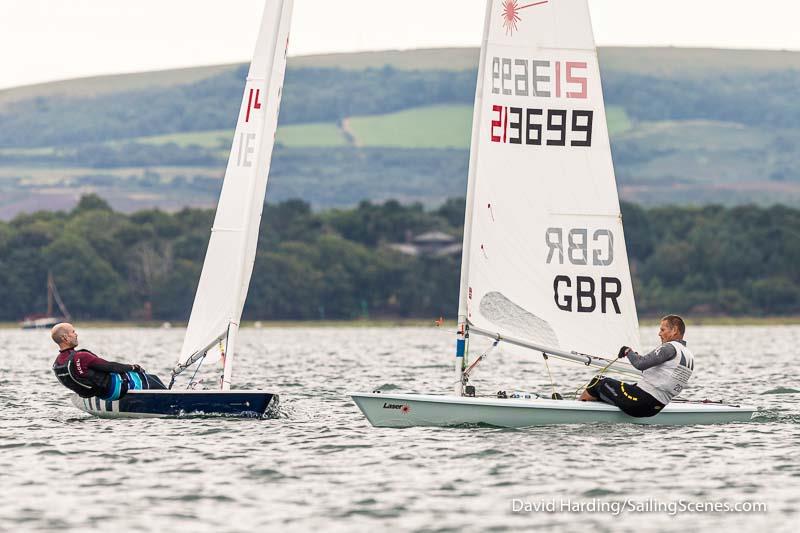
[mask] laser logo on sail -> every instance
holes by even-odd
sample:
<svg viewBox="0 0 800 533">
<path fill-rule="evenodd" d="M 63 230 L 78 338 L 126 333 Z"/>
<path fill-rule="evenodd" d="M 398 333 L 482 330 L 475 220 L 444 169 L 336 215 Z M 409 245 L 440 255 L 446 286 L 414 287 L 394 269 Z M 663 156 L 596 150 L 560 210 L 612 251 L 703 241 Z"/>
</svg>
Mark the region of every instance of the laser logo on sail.
<svg viewBox="0 0 800 533">
<path fill-rule="evenodd" d="M 519 5 L 518 0 L 505 0 L 502 5 L 502 11 L 501 15 L 503 22 L 503 26 L 506 30 L 506 35 L 513 35 L 514 31 L 518 31 L 518 24 L 521 20 L 519 13 L 521 10 L 546 4 L 550 1 L 548 0 L 542 0 L 524 5 Z"/>
</svg>

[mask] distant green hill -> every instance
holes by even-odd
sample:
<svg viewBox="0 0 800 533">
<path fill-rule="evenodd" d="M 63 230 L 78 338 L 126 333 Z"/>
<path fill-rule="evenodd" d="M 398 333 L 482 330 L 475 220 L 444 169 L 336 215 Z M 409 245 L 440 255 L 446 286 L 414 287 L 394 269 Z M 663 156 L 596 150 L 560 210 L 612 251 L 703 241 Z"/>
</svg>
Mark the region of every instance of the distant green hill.
<svg viewBox="0 0 800 533">
<path fill-rule="evenodd" d="M 212 206 L 216 200 L 228 153 L 246 69 L 245 65 L 214 66 L 63 81 L 0 91 L 0 219 L 37 208 L 69 208 L 82 192 L 98 192 L 122 211 L 155 206 L 173 210 L 183 205 Z M 618 183 L 622 197 L 647 204 L 780 203 L 800 205 L 800 108 L 795 101 L 800 79 L 800 53 L 782 52 L 661 48 L 603 48 L 599 52 Z M 299 196 L 317 207 L 350 206 L 362 199 L 395 198 L 432 205 L 464 188 L 478 49 L 463 48 L 342 54 L 290 58 L 270 189 L 271 200 Z"/>
<path fill-rule="evenodd" d="M 800 53 L 789 51 L 741 50 L 682 48 L 602 47 L 598 52 L 602 69 L 662 76 L 704 76 L 710 73 L 753 72 L 769 72 L 791 70 L 800 70 Z M 219 65 L 136 73 L 99 76 L 59 81 L 0 90 L 0 108 L 12 102 L 41 97 L 47 98 L 56 96 L 85 97 L 114 92 L 159 87 L 167 87 L 191 83 L 238 67 L 243 64 L 224 64 Z M 477 66 L 479 52 L 478 48 L 438 48 L 400 51 L 395 50 L 353 53 L 343 53 L 290 57 L 288 61 L 288 69 L 311 68 L 332 68 L 348 70 L 359 70 L 389 66 L 399 70 L 439 70 L 452 71 L 473 69 Z"/>
<path fill-rule="evenodd" d="M 599 49 L 600 66 L 603 71 L 615 71 L 671 78 L 702 78 L 722 74 L 752 74 L 800 70 L 800 53 L 792 51 L 742 50 L 701 48 L 655 47 L 645 48 L 623 47 L 605 47 Z"/>
<path fill-rule="evenodd" d="M 30 85 L 0 90 L 0 111 L 14 103 L 29 100 L 56 98 L 84 98 L 113 93 L 149 89 L 156 87 L 171 87 L 199 81 L 233 69 L 237 65 L 229 64 L 137 73 L 97 76 Z"/>
</svg>

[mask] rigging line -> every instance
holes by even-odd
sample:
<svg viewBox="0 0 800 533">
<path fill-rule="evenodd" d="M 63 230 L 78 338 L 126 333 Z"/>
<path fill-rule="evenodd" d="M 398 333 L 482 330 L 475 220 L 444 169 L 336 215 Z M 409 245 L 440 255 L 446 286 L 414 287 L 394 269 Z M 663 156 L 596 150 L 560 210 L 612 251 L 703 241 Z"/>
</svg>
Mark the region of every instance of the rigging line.
<svg viewBox="0 0 800 533">
<path fill-rule="evenodd" d="M 609 368 L 612 365 L 618 360 L 613 358 L 606 366 L 601 369 L 599 373 L 592 378 L 586 385 L 578 388 L 575 393 L 575 397 L 578 398 L 581 389 L 587 389 L 595 385 L 601 379 L 604 374 Z"/>
<path fill-rule="evenodd" d="M 207 354 L 204 354 L 196 368 L 187 385 L 187 390 L 191 386 L 194 380 L 194 378 L 198 372 L 203 363 L 205 359 Z"/>
<path fill-rule="evenodd" d="M 472 371 L 482 360 L 486 358 L 491 351 L 499 344 L 499 340 L 495 340 L 490 348 L 489 348 L 482 354 L 463 372 L 463 376 L 462 381 L 465 382 L 468 380 L 469 376 Z"/>
<path fill-rule="evenodd" d="M 547 353 L 542 352 L 542 353 L 547 371 L 549 377 L 552 390 L 552 399 L 560 399 L 556 396 L 561 396 L 557 393 L 556 389 L 549 366 Z"/>
</svg>

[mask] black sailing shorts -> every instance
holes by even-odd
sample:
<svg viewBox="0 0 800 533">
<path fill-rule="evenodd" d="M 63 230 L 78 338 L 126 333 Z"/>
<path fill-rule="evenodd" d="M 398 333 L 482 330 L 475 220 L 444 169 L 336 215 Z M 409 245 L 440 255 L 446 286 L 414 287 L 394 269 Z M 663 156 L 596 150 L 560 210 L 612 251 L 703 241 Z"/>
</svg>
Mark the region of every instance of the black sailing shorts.
<svg viewBox="0 0 800 533">
<path fill-rule="evenodd" d="M 585 390 L 590 394 L 606 403 L 616 406 L 625 413 L 633 417 L 650 417 L 659 413 L 665 406 L 640 388 L 636 384 L 624 383 L 612 378 L 603 377 L 593 379 L 591 385 Z"/>
</svg>

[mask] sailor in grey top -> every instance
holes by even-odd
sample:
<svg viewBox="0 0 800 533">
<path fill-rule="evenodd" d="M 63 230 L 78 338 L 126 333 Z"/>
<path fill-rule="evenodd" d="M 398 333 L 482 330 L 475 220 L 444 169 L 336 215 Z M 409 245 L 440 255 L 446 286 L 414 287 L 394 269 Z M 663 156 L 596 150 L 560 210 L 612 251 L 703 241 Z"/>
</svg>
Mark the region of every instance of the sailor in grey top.
<svg viewBox="0 0 800 533">
<path fill-rule="evenodd" d="M 693 371 L 694 357 L 683 339 L 677 339 L 665 343 L 649 353 L 643 356 L 630 349 L 624 354 L 635 368 L 643 372 L 643 378 L 637 382 L 638 387 L 648 393 L 661 403 L 666 405 L 687 386 Z"/>
<path fill-rule="evenodd" d="M 642 371 L 642 378 L 636 383 L 625 383 L 607 377 L 599 376 L 590 383 L 579 399 L 586 401 L 601 401 L 617 406 L 628 415 L 636 417 L 647 417 L 655 415 L 686 387 L 694 369 L 694 357 L 683 338 L 686 329 L 682 318 L 676 315 L 668 315 L 663 318 L 660 325 L 659 335 L 662 345 L 645 355 L 640 355 L 625 345 L 619 351 L 618 358 L 627 357 L 631 364 L 638 370 Z"/>
</svg>

